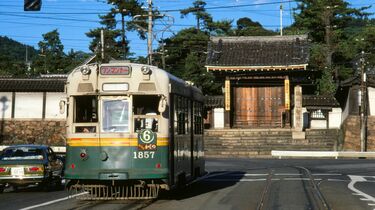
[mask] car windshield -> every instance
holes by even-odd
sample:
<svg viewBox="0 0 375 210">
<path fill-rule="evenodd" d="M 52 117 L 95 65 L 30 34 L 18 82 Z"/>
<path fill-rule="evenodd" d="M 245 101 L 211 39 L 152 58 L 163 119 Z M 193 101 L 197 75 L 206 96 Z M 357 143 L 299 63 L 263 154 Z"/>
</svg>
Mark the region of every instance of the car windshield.
<svg viewBox="0 0 375 210">
<path fill-rule="evenodd" d="M 42 149 L 36 148 L 22 147 L 18 147 L 16 148 L 6 148 L 2 153 L 0 157 L 0 160 L 23 160 L 27 159 L 42 160 L 43 158 L 43 154 Z"/>
</svg>

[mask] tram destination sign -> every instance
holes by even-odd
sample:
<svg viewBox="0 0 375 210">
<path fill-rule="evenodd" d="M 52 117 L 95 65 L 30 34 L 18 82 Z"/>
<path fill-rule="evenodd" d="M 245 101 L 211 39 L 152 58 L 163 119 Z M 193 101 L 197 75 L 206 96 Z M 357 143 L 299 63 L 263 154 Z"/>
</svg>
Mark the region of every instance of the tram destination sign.
<svg viewBox="0 0 375 210">
<path fill-rule="evenodd" d="M 130 73 L 130 67 L 128 66 L 101 66 L 100 69 L 100 74 L 103 75 L 129 75 Z"/>
</svg>

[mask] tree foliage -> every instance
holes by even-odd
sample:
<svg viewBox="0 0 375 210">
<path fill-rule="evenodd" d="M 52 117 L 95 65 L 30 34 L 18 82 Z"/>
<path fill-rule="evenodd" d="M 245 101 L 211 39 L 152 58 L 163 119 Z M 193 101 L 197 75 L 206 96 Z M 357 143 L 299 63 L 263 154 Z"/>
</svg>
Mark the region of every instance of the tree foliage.
<svg viewBox="0 0 375 210">
<path fill-rule="evenodd" d="M 30 60 L 39 53 L 33 47 L 22 44 L 7 37 L 0 36 L 0 75 L 26 75 L 28 70 L 25 60 Z M 26 59 L 26 53 L 28 58 Z M 27 49 L 27 53 L 26 52 Z"/>
<path fill-rule="evenodd" d="M 64 47 L 60 39 L 59 33 L 57 29 L 42 35 L 44 39 L 38 43 L 39 49 L 39 54 L 32 59 L 31 71 L 29 71 L 29 75 L 48 74 L 63 74 L 68 72 L 81 63 L 91 55 L 80 51 L 76 52 L 72 50 L 66 55 L 64 52 Z"/>
<path fill-rule="evenodd" d="M 312 41 L 315 46 L 311 48 L 310 66 L 321 73 L 321 81 L 318 80 L 318 94 L 333 94 L 335 90 L 335 85 L 340 80 L 346 79 L 353 74 L 352 67 L 352 62 L 359 50 L 353 47 L 352 39 L 362 32 L 353 29 L 361 25 L 366 25 L 364 22 L 369 14 L 365 12 L 367 7 L 356 9 L 350 7 L 349 3 L 344 0 L 298 0 L 298 5 L 295 9 L 295 21 L 292 26 L 288 28 L 288 31 L 300 31 L 307 32 Z M 323 85 L 326 82 L 331 83 Z M 333 78 L 329 79 L 330 75 Z"/>
<path fill-rule="evenodd" d="M 64 53 L 64 47 L 59 37 L 59 33 L 56 29 L 52 31 L 42 35 L 43 40 L 38 43 L 40 54 L 35 59 L 32 65 L 33 74 L 37 74 L 41 73 L 45 74 L 50 73 L 64 73 L 65 62 L 64 59 L 65 54 Z"/>
<path fill-rule="evenodd" d="M 346 0 L 297 0 L 297 6 L 294 11 L 295 22 L 291 26 L 284 28 L 284 34 L 308 34 L 311 41 L 309 68 L 318 72 L 318 79 L 315 83 L 319 94 L 333 94 L 339 81 L 351 77 L 356 71 L 355 67 L 358 62 L 361 53 L 363 50 L 367 67 L 375 67 L 375 19 L 369 19 L 366 6 L 358 9 L 351 8 Z M 164 52 L 161 47 L 154 53 L 155 64 L 161 67 L 165 62 L 166 70 L 179 77 L 191 81 L 196 85 L 202 87 L 205 94 L 221 94 L 221 84 L 215 82 L 214 77 L 204 68 L 207 48 L 210 36 L 258 36 L 279 35 L 276 31 L 265 29 L 261 24 L 246 17 L 235 20 L 226 19 L 215 21 L 206 9 L 206 2 L 202 0 L 195 0 L 191 7 L 181 10 L 181 18 L 192 14 L 196 18 L 196 27 L 182 29 L 170 37 L 159 41 L 163 44 Z M 15 75 L 30 75 L 44 73 L 66 73 L 88 57 L 88 53 L 71 51 L 64 53 L 64 48 L 59 37 L 58 31 L 54 30 L 43 35 L 43 40 L 38 44 L 39 51 L 30 47 L 29 55 L 32 60 L 32 67 L 30 72 L 25 63 L 25 45 L 16 44 L 11 40 L 0 37 L 0 74 Z M 113 59 L 124 59 L 123 42 L 125 46 L 125 57 L 128 58 L 131 54 L 128 40 L 123 40 L 121 19 L 124 18 L 124 28 L 127 32 L 139 29 L 137 24 L 145 28 L 147 21 L 143 20 L 136 22 L 130 20 L 136 15 L 142 15 L 145 19 L 147 12 L 142 8 L 143 4 L 140 0 L 106 0 L 111 7 L 107 14 L 99 16 L 102 27 L 90 30 L 86 35 L 92 39 L 90 46 L 91 51 L 96 52 L 100 60 L 100 32 L 104 31 L 106 60 Z M 147 63 L 147 58 L 141 56 L 130 60 L 141 63 Z M 138 34 L 141 39 L 147 38 L 144 30 L 138 30 Z M 153 14 L 159 14 L 156 10 Z"/>
<path fill-rule="evenodd" d="M 235 30 L 234 34 L 238 36 L 262 36 L 277 35 L 277 33 L 273 31 L 265 29 L 259 22 L 255 22 L 250 19 L 251 18 L 245 17 L 237 20 L 237 27 Z"/>
<path fill-rule="evenodd" d="M 91 42 L 89 47 L 91 51 L 96 53 L 99 59 L 108 60 L 112 58 L 117 59 L 124 59 L 131 55 L 129 51 L 129 42 L 126 38 L 125 30 L 135 30 L 137 29 L 132 20 L 126 21 L 125 17 L 133 17 L 136 15 L 140 15 L 145 13 L 144 9 L 142 8 L 143 4 L 140 0 L 131 0 L 127 1 L 119 0 L 107 0 L 107 3 L 113 6 L 110 10 L 106 15 L 101 15 L 98 17 L 102 20 L 100 22 L 103 26 L 99 28 L 93 29 L 86 33 L 87 36 L 93 39 Z M 104 32 L 104 50 L 105 58 L 101 58 L 100 48 L 101 49 L 100 43 L 101 31 L 102 29 Z M 138 32 L 140 38 L 145 39 L 145 33 L 140 29 Z M 121 21 L 120 26 L 118 26 L 116 19 L 116 15 L 120 15 L 122 20 Z M 124 31 L 122 31 L 122 27 L 124 27 Z"/>
<path fill-rule="evenodd" d="M 201 29 L 201 25 L 204 27 L 202 28 L 207 28 L 210 23 L 212 23 L 212 17 L 207 11 L 206 13 L 205 5 L 206 7 L 206 2 L 201 0 L 196 0 L 193 2 L 193 6 L 185 9 L 181 10 L 181 17 L 185 17 L 186 16 L 189 14 L 193 14 L 196 18 L 196 29 L 199 30 Z"/>
</svg>

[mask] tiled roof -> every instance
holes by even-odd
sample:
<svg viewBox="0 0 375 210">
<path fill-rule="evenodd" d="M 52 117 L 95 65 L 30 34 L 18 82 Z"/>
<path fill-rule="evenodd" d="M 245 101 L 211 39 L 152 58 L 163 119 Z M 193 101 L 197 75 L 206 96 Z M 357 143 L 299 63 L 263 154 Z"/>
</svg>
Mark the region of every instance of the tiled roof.
<svg viewBox="0 0 375 210">
<path fill-rule="evenodd" d="M 350 87 L 356 85 L 360 85 L 361 83 L 361 79 L 359 75 L 357 75 L 340 82 L 340 87 Z M 375 87 L 375 74 L 369 74 L 369 72 L 366 76 L 366 85 L 370 87 Z"/>
<path fill-rule="evenodd" d="M 54 92 L 64 92 L 64 86 L 66 82 L 66 77 L 51 77 L 47 78 L 0 78 L 0 92 Z"/>
<path fill-rule="evenodd" d="M 263 36 L 231 37 L 212 37 L 208 47 L 208 53 L 206 63 L 207 66 L 277 66 L 300 65 L 305 65 L 308 63 L 309 53 L 309 43 L 306 35 L 294 35 L 292 36 Z"/>
</svg>

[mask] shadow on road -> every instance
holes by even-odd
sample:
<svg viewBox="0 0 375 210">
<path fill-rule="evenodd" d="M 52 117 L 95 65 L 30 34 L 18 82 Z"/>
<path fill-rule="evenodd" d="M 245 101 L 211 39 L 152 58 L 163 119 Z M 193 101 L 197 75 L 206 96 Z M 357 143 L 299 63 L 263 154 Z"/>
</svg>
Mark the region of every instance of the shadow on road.
<svg viewBox="0 0 375 210">
<path fill-rule="evenodd" d="M 162 191 L 160 192 L 158 200 L 180 200 L 189 198 L 201 195 L 210 192 L 223 189 L 234 185 L 240 181 L 244 176 L 245 172 L 241 171 L 218 171 L 216 172 L 212 172 L 204 177 L 203 177 L 196 182 L 181 189 L 176 189 L 168 191 Z M 236 176 L 229 176 L 234 174 Z"/>
</svg>

